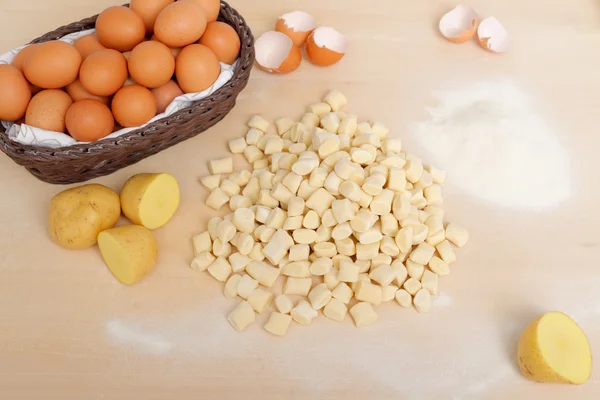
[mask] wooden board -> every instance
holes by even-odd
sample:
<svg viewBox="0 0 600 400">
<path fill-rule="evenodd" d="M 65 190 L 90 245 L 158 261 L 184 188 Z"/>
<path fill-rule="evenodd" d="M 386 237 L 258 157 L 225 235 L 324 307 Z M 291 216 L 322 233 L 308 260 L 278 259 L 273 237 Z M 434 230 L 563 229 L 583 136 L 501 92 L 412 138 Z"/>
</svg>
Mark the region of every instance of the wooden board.
<svg viewBox="0 0 600 400">
<path fill-rule="evenodd" d="M 516 367 L 516 342 L 525 325 L 544 311 L 561 310 L 573 316 L 588 333 L 594 352 L 600 351 L 599 238 L 600 170 L 597 166 L 600 138 L 598 134 L 600 19 L 597 1 L 583 0 L 567 5 L 564 1 L 526 2 L 514 0 L 470 2 L 482 16 L 497 16 L 514 39 L 510 54 L 500 55 L 484 52 L 474 42 L 455 46 L 438 37 L 436 23 L 451 4 L 444 2 L 393 0 L 230 1 L 243 14 L 257 35 L 273 28 L 278 15 L 298 8 L 311 12 L 321 25 L 330 25 L 347 34 L 351 47 L 345 59 L 335 67 L 322 69 L 305 62 L 290 76 L 272 76 L 255 69 L 248 87 L 229 116 L 208 132 L 96 182 L 118 189 L 129 176 L 139 172 L 163 171 L 173 173 L 182 184 L 182 207 L 169 225 L 155 232 L 162 252 L 155 273 L 134 287 L 121 286 L 106 269 L 96 248 L 71 253 L 52 244 L 45 230 L 48 200 L 63 187 L 43 184 L 2 154 L 0 161 L 0 399 L 172 399 L 281 398 L 380 399 L 492 399 L 563 398 L 591 399 L 600 397 L 600 376 L 596 371 L 585 386 L 538 385 L 523 379 Z M 357 330 L 349 319 L 338 324 L 321 317 L 310 327 L 293 325 L 285 338 L 272 337 L 257 324 L 242 335 L 231 329 L 225 317 L 235 304 L 223 297 L 221 285 L 187 267 L 192 256 L 190 236 L 202 230 L 213 212 L 202 204 L 207 195 L 197 180 L 207 174 L 207 160 L 227 155 L 226 140 L 243 135 L 245 121 L 256 112 L 270 118 L 301 116 L 305 105 L 318 99 L 333 87 L 347 94 L 350 110 L 365 119 L 383 121 L 406 147 L 427 159 L 407 126 L 426 116 L 426 108 L 434 103 L 432 92 L 445 84 L 486 80 L 507 76 L 516 81 L 535 99 L 540 115 L 551 124 L 570 159 L 571 196 L 556 209 L 539 213 L 515 211 L 484 202 L 450 184 L 445 187 L 447 215 L 470 230 L 471 242 L 460 253 L 452 274 L 441 281 L 442 293 L 431 312 L 423 316 L 392 303 L 379 307 L 380 322 L 373 327 Z M 0 51 L 4 52 L 58 26 L 97 13 L 117 0 L 33 0 L 20 2 L 0 0 Z"/>
</svg>

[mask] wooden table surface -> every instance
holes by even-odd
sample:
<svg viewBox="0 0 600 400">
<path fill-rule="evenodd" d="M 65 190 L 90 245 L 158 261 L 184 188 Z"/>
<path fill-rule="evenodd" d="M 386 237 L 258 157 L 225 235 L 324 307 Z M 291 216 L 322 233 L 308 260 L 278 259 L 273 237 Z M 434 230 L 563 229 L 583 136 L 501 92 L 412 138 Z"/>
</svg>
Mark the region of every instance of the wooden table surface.
<svg viewBox="0 0 600 400">
<path fill-rule="evenodd" d="M 320 69 L 305 61 L 295 74 L 275 77 L 254 69 L 248 88 L 240 95 L 237 106 L 220 124 L 201 135 L 114 174 L 95 181 L 118 189 L 131 174 L 161 170 L 177 176 L 183 192 L 181 207 L 172 222 L 156 232 L 161 254 L 156 271 L 134 287 L 121 286 L 106 269 L 96 248 L 69 252 L 54 245 L 45 231 L 48 200 L 63 187 L 44 184 L 0 153 L 0 399 L 216 399 L 237 398 L 278 399 L 489 399 L 600 399 L 600 368 L 595 368 L 590 382 L 581 386 L 535 384 L 523 378 L 516 367 L 515 345 L 523 328 L 544 311 L 559 310 L 572 315 L 588 334 L 594 353 L 600 353 L 600 216 L 598 111 L 600 107 L 600 6 L 594 0 L 537 0 L 470 1 L 482 16 L 495 15 L 509 30 L 514 44 L 507 55 L 485 53 L 472 42 L 457 47 L 440 38 L 435 28 L 439 17 L 454 4 L 445 1 L 363 0 L 231 0 L 257 35 L 272 28 L 278 15 L 298 8 L 312 13 L 321 24 L 334 26 L 348 35 L 351 47 L 345 59 L 333 68 Z M 257 112 L 269 118 L 300 115 L 305 105 L 318 99 L 333 87 L 347 94 L 350 109 L 365 119 L 382 121 L 415 153 L 422 154 L 406 126 L 422 117 L 435 89 L 443 84 L 508 76 L 523 85 L 538 104 L 538 111 L 554 128 L 570 159 L 571 196 L 555 209 L 535 213 L 504 209 L 474 198 L 451 184 L 445 186 L 448 215 L 471 231 L 470 245 L 460 250 L 456 269 L 441 284 L 442 293 L 431 312 L 423 315 L 401 309 L 394 303 L 379 307 L 380 323 L 367 329 L 356 329 L 348 317 L 342 324 L 319 317 L 311 327 L 292 326 L 286 338 L 272 337 L 257 324 L 243 334 L 235 333 L 224 318 L 234 305 L 222 296 L 222 287 L 209 277 L 190 270 L 191 235 L 204 229 L 213 212 L 203 204 L 206 194 L 197 179 L 207 173 L 207 160 L 227 154 L 226 140 L 243 135 L 248 117 Z M 113 0 L 0 0 L 0 52 L 7 51 L 59 26 L 86 17 L 121 2 Z"/>
</svg>

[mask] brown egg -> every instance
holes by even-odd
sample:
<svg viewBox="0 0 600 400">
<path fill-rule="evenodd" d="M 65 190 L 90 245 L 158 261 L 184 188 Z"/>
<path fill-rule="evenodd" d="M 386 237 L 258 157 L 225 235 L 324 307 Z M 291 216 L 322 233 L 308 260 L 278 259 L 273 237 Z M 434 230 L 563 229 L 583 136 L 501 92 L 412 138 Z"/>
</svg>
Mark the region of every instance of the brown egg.
<svg viewBox="0 0 600 400">
<path fill-rule="evenodd" d="M 154 24 L 156 19 L 158 15 L 165 7 L 174 2 L 174 0 L 131 0 L 130 4 L 130 8 L 140 16 L 144 22 L 146 29 L 146 33 L 150 34 L 154 32 Z"/>
<path fill-rule="evenodd" d="M 65 91 L 53 89 L 51 90 L 43 90 L 32 98 L 27 109 L 25 119 L 26 124 L 32 126 L 51 131 L 60 132 L 64 133 L 66 131 L 65 118 L 67 111 L 73 102 L 70 96 Z"/>
<path fill-rule="evenodd" d="M 176 82 L 171 80 L 162 86 L 154 89 L 152 91 L 157 103 L 157 113 L 159 114 L 163 113 L 170 104 L 175 98 L 184 94 L 183 92 Z"/>
<path fill-rule="evenodd" d="M 214 84 L 220 74 L 220 65 L 216 55 L 206 46 L 199 44 L 194 44 L 186 47 L 181 51 L 176 60 L 176 76 L 180 87 L 186 93 L 190 93 L 201 92 Z"/>
<path fill-rule="evenodd" d="M 72 104 L 67 111 L 65 120 L 67 129 L 71 136 L 77 140 L 83 142 L 90 142 L 98 140 L 112 133 L 114 128 L 114 119 L 110 109 L 105 104 L 93 99 L 83 99 Z"/>
<path fill-rule="evenodd" d="M 193 0 L 179 0 L 163 9 L 156 19 L 155 26 L 155 34 L 159 41 L 170 47 L 176 48 L 188 45 L 198 41 L 204 32 L 206 27 L 206 19 L 202 7 Z"/>
<path fill-rule="evenodd" d="M 165 84 L 172 78 L 175 70 L 175 59 L 169 48 L 160 42 L 156 41 L 149 41 L 140 44 L 133 49 L 128 61 L 128 67 L 130 75 L 136 82 L 148 88 L 156 88 Z"/>
<path fill-rule="evenodd" d="M 100 42 L 107 48 L 118 50 L 122 52 L 131 50 L 145 39 L 146 28 L 141 17 L 128 7 L 120 6 L 106 8 L 98 17 L 96 23 L 96 33 Z"/>
<path fill-rule="evenodd" d="M 32 95 L 29 85 L 22 73 L 14 66 L 6 64 L 0 64 L 0 120 L 15 121 L 24 116 Z"/>
<path fill-rule="evenodd" d="M 123 85 L 128 77 L 127 61 L 121 52 L 111 49 L 106 49 L 95 52 L 86 58 L 82 64 L 80 72 L 80 80 L 84 88 L 90 93 L 99 96 L 109 96 L 117 92 Z"/>
<path fill-rule="evenodd" d="M 91 54 L 96 51 L 106 49 L 106 47 L 100 43 L 98 39 L 96 34 L 90 34 L 92 35 L 87 35 L 80 38 L 75 41 L 74 45 L 81 55 L 83 60 Z"/>
<path fill-rule="evenodd" d="M 15 57 L 12 62 L 13 67 L 14 66 L 22 72 L 23 72 L 23 66 L 25 61 L 33 51 L 40 44 L 32 44 L 28 46 L 19 51 Z"/>
<path fill-rule="evenodd" d="M 56 40 L 43 43 L 36 47 L 26 59 L 23 66 L 25 76 L 29 82 L 41 88 L 48 89 L 55 89 L 64 87 L 76 80 L 82 62 L 82 58 L 80 54 L 74 46 L 63 41 Z"/>
<path fill-rule="evenodd" d="M 145 124 L 157 114 L 157 106 L 156 101 L 151 91 L 144 87 L 139 85 L 129 85 L 119 90 L 115 95 L 112 102 L 112 111 L 115 119 L 122 127 L 136 127 Z"/>
<path fill-rule="evenodd" d="M 111 99 L 107 96 L 97 96 L 90 93 L 84 88 L 79 79 L 69 85 L 65 88 L 67 92 L 75 102 L 85 99 L 93 99 L 99 101 L 104 104 L 108 105 Z"/>
<path fill-rule="evenodd" d="M 199 42 L 212 50 L 220 61 L 227 64 L 233 64 L 238 56 L 241 46 L 239 37 L 236 31 L 229 25 L 223 22 L 217 22 L 208 23 L 205 31 Z"/>
<path fill-rule="evenodd" d="M 207 22 L 212 22 L 217 20 L 219 15 L 220 9 L 220 0 L 193 0 L 201 6 L 204 10 Z"/>
</svg>

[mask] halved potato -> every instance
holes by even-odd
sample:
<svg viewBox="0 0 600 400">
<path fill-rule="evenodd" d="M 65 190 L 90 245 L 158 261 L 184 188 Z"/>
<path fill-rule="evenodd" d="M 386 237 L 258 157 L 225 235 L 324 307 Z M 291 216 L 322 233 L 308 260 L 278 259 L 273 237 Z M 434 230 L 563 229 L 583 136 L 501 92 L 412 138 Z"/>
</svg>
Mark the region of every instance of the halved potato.
<svg viewBox="0 0 600 400">
<path fill-rule="evenodd" d="M 153 230 L 161 227 L 167 223 L 178 209 L 180 201 L 180 189 L 177 180 L 171 175 L 164 173 L 143 173 L 131 177 L 125 184 L 120 194 L 121 204 L 124 215 L 134 223 Z"/>
<path fill-rule="evenodd" d="M 103 231 L 98 236 L 98 243 L 103 258 L 106 264 L 115 277 L 122 283 L 127 285 L 131 285 L 137 282 L 153 270 L 156 264 L 158 256 L 158 246 L 154 237 L 150 231 L 142 226 L 134 225 L 129 225 Z"/>
<path fill-rule="evenodd" d="M 518 347 L 518 360 L 520 369 L 526 377 L 537 382 L 556 383 L 583 384 L 590 378 L 592 367 L 592 355 L 590 345 L 585 334 L 575 321 L 563 313 L 554 311 L 544 314 L 529 325 L 521 336 Z"/>
</svg>

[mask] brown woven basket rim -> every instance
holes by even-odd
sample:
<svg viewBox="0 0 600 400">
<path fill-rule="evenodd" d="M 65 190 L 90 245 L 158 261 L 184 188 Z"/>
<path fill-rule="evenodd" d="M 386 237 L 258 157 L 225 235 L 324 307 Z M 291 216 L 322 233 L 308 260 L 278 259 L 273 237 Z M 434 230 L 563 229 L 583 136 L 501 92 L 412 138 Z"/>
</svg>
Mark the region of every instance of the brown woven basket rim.
<svg viewBox="0 0 600 400">
<path fill-rule="evenodd" d="M 3 126 L 0 123 L 0 135 L 5 136 L 5 141 L 15 147 L 20 147 L 24 153 L 32 152 L 57 157 L 62 154 L 77 153 L 93 153 L 95 149 L 100 149 L 109 144 L 121 145 L 125 142 L 144 140 L 156 131 L 160 125 L 168 125 L 185 117 L 194 112 L 198 105 L 209 101 L 223 91 L 233 88 L 235 76 L 245 73 L 249 74 L 254 61 L 254 38 L 244 18 L 232 7 L 226 1 L 221 1 L 221 11 L 218 20 L 230 24 L 239 34 L 240 28 L 233 25 L 227 20 L 223 18 L 223 9 L 234 14 L 247 29 L 245 35 L 240 38 L 242 43 L 239 56 L 231 79 L 220 88 L 205 98 L 194 102 L 188 107 L 184 108 L 169 116 L 158 120 L 144 127 L 126 133 L 118 137 L 101 139 L 95 142 L 83 143 L 55 148 L 22 144 L 9 138 Z M 99 13 L 78 22 L 65 25 L 30 41 L 28 44 L 40 43 L 61 38 L 71 33 L 92 29 L 84 26 L 95 22 Z M 122 5 L 129 8 L 129 2 Z M 82 28 L 78 29 L 81 24 Z"/>
</svg>

